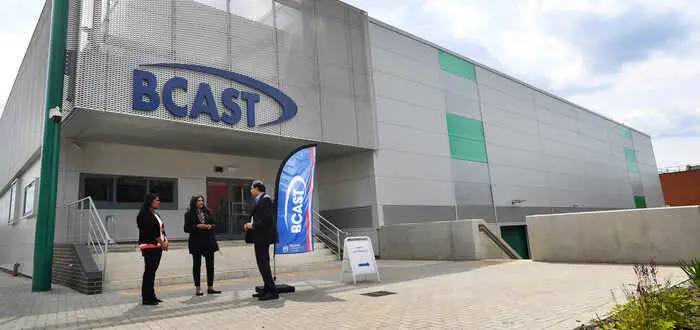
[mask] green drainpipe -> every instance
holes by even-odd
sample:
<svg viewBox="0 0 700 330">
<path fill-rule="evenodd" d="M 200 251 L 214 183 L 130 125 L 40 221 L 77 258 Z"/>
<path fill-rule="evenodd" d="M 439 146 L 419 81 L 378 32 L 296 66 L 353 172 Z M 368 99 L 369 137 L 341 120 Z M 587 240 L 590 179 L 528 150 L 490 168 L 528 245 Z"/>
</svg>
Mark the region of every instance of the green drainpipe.
<svg viewBox="0 0 700 330">
<path fill-rule="evenodd" d="M 34 262 L 32 282 L 32 291 L 47 291 L 51 289 L 52 264 L 55 224 L 61 127 L 60 120 L 52 120 L 51 109 L 62 106 L 65 58 L 69 7 L 69 0 L 52 0 L 52 11 L 50 44 L 46 93 L 46 111 L 43 140 L 41 155 L 41 169 L 39 190 L 38 211 L 36 224 L 34 250 Z"/>
</svg>

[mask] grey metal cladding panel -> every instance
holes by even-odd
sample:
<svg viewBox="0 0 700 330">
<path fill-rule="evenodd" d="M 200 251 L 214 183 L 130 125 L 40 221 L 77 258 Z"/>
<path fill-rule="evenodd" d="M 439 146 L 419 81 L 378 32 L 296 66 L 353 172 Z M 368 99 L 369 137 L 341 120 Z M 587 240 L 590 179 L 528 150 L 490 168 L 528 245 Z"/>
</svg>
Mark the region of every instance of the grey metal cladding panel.
<svg viewBox="0 0 700 330">
<path fill-rule="evenodd" d="M 366 30 L 366 28 L 353 28 L 350 30 L 351 40 L 351 58 L 354 72 L 364 74 L 369 74 L 372 69 L 370 65 L 370 48 Z"/>
<path fill-rule="evenodd" d="M 524 206 L 522 207 L 497 207 L 497 214 L 499 223 L 510 222 L 525 222 L 525 217 L 529 215 L 550 214 L 553 208 L 547 207 L 530 207 Z"/>
<path fill-rule="evenodd" d="M 637 159 L 639 163 L 643 163 L 649 165 L 656 165 L 656 161 L 654 155 L 653 147 L 650 138 L 633 131 L 632 134 L 635 149 L 637 155 Z"/>
<path fill-rule="evenodd" d="M 447 133 L 445 114 L 439 111 L 410 104 L 396 100 L 383 97 L 377 96 L 376 101 L 377 121 L 392 124 L 414 128 L 423 130 L 427 132 L 436 133 L 446 135 Z"/>
<path fill-rule="evenodd" d="M 481 85 L 492 87 L 508 94 L 516 96 L 524 100 L 532 102 L 535 91 L 523 85 L 508 78 L 477 66 L 475 66 L 475 71 L 478 83 Z"/>
<path fill-rule="evenodd" d="M 321 184 L 327 184 L 340 182 L 368 177 L 373 173 L 373 157 L 372 152 L 365 152 L 360 154 L 334 159 L 320 163 L 318 167 L 318 182 Z"/>
<path fill-rule="evenodd" d="M 352 73 L 349 69 L 321 62 L 319 65 L 320 83 L 323 88 L 350 95 L 349 93 L 353 90 L 353 84 Z"/>
<path fill-rule="evenodd" d="M 373 220 L 372 222 L 373 216 L 372 207 L 368 206 L 369 207 L 363 207 L 343 209 L 339 209 L 325 210 L 320 212 L 322 216 L 328 219 L 332 223 L 342 229 L 347 228 L 370 227 L 374 227 Z"/>
<path fill-rule="evenodd" d="M 509 112 L 519 114 L 536 120 L 537 116 L 534 107 L 534 103 L 531 98 L 523 99 L 518 97 L 487 86 L 479 85 L 480 100 L 483 104 L 487 104 Z"/>
<path fill-rule="evenodd" d="M 373 102 L 364 102 L 355 100 L 355 105 L 357 121 L 358 146 L 361 147 L 375 149 L 378 147 L 377 125 L 376 117 L 374 111 Z"/>
<path fill-rule="evenodd" d="M 445 104 L 446 112 L 477 120 L 482 122 L 481 110 L 479 104 L 477 100 L 466 96 L 455 94 L 449 92 L 445 92 Z"/>
<path fill-rule="evenodd" d="M 378 203 L 386 205 L 437 205 L 454 206 L 453 182 L 449 181 L 443 181 L 385 177 L 376 177 L 376 188 L 378 195 Z"/>
<path fill-rule="evenodd" d="M 333 19 L 329 19 L 321 16 L 317 16 L 317 38 L 318 56 L 319 60 L 347 68 L 351 68 L 350 57 L 350 32 L 348 26 Z"/>
<path fill-rule="evenodd" d="M 382 177 L 414 178 L 419 179 L 449 181 L 452 179 L 451 170 L 451 159 L 446 157 L 431 156 L 408 153 L 383 149 L 376 152 L 375 167 L 376 175 Z"/>
<path fill-rule="evenodd" d="M 345 93 L 341 93 L 321 87 L 321 100 L 323 131 L 323 141 L 328 142 L 349 145 L 357 145 L 358 141 L 357 119 L 355 109 L 355 103 L 354 98 Z"/>
<path fill-rule="evenodd" d="M 210 31 L 188 24 L 178 24 L 174 26 L 175 32 L 175 37 L 173 41 L 175 52 L 175 63 L 196 63 L 207 66 L 219 68 L 229 68 L 228 35 L 226 32 Z M 238 63 L 247 62 L 251 62 L 250 58 L 237 57 L 234 62 Z M 242 73 L 249 74 L 254 64 L 250 64 L 246 71 L 236 70 Z M 269 59 L 274 61 L 274 57 Z"/>
<path fill-rule="evenodd" d="M 486 140 L 487 150 L 493 146 L 491 145 L 497 145 L 511 147 L 515 149 L 519 149 L 537 152 L 541 152 L 540 139 L 537 135 L 532 135 L 515 132 L 508 128 L 490 125 L 486 121 L 484 128 Z"/>
<path fill-rule="evenodd" d="M 543 107 L 547 109 L 558 113 L 563 115 L 575 117 L 577 112 L 582 110 L 581 109 L 554 98 L 546 95 L 539 92 L 535 92 L 534 95 L 535 102 L 538 107 Z"/>
<path fill-rule="evenodd" d="M 466 97 L 476 100 L 478 100 L 478 96 L 477 87 L 476 83 L 470 80 L 442 70 L 439 70 L 439 75 L 443 90 L 451 93 Z"/>
<path fill-rule="evenodd" d="M 632 182 L 631 184 L 632 190 L 632 194 L 633 192 L 634 196 L 645 196 L 645 193 L 643 184 L 640 180 L 639 182 Z"/>
<path fill-rule="evenodd" d="M 482 103 L 483 115 L 485 126 L 497 126 L 508 129 L 510 131 L 515 131 L 527 134 L 534 137 L 539 136 L 539 126 L 537 120 L 524 116 Z"/>
<path fill-rule="evenodd" d="M 280 89 L 292 98 L 297 105 L 299 110 L 294 118 L 281 124 L 281 134 L 285 136 L 305 139 L 315 141 L 322 141 L 322 131 L 321 110 L 320 106 L 319 93 L 318 89 L 302 88 L 290 85 L 286 85 L 286 81 L 281 81 Z"/>
<path fill-rule="evenodd" d="M 568 115 L 555 111 L 550 110 L 544 107 L 538 106 L 537 109 L 538 120 L 543 123 L 545 123 L 562 129 L 566 129 L 572 131 L 577 131 L 578 127 L 575 119 L 572 114 Z"/>
<path fill-rule="evenodd" d="M 548 185 L 551 189 L 561 189 L 576 190 L 585 189 L 586 183 L 588 179 L 587 177 L 580 175 L 567 174 L 555 173 L 547 173 L 547 177 Z M 554 199 L 555 195 L 551 197 Z"/>
<path fill-rule="evenodd" d="M 586 190 L 576 189 L 567 189 L 563 188 L 559 189 L 554 188 L 550 188 L 551 204 L 554 207 L 572 207 L 575 205 L 582 206 L 586 206 L 588 201 L 587 194 Z"/>
<path fill-rule="evenodd" d="M 542 154 L 545 155 L 576 160 L 581 159 L 581 149 L 562 143 L 544 139 L 540 141 Z"/>
<path fill-rule="evenodd" d="M 504 205 L 511 206 L 513 200 L 526 200 L 520 205 L 527 206 L 548 206 L 551 204 L 550 191 L 549 187 L 525 187 L 501 185 L 493 185 L 494 200 L 496 205 L 500 206 Z"/>
<path fill-rule="evenodd" d="M 374 46 L 371 49 L 372 63 L 372 67 L 377 70 L 405 79 L 424 84 L 437 88 L 442 88 L 439 75 L 441 71 L 439 68 L 411 58 L 404 54 L 398 54 L 380 47 Z"/>
<path fill-rule="evenodd" d="M 580 141 L 578 133 L 569 130 L 563 129 L 550 125 L 542 123 L 539 123 L 540 132 L 540 136 L 543 138 L 555 141 L 566 144 L 571 147 L 575 147 L 580 146 Z"/>
<path fill-rule="evenodd" d="M 285 81 L 287 85 L 292 85 L 309 89 L 318 89 L 319 74 L 319 70 L 315 60 L 297 53 L 287 52 L 280 50 L 279 59 L 279 74 L 280 80 Z"/>
<path fill-rule="evenodd" d="M 370 22 L 369 27 L 370 42 L 373 47 L 383 47 L 388 48 L 394 52 L 400 54 L 413 58 L 415 60 L 423 62 L 432 67 L 440 68 L 437 50 L 420 42 L 387 29 Z"/>
<path fill-rule="evenodd" d="M 545 172 L 541 171 L 518 168 L 507 166 L 492 164 L 490 165 L 492 185 L 506 185 L 526 187 L 547 187 L 547 176 Z"/>
<path fill-rule="evenodd" d="M 320 201 L 319 205 L 321 210 L 330 209 L 358 207 L 372 205 L 376 199 L 373 193 L 371 178 L 366 177 L 360 179 L 328 184 L 319 183 Z"/>
<path fill-rule="evenodd" d="M 575 111 L 576 117 L 579 123 L 583 122 L 594 126 L 600 129 L 606 130 L 611 127 L 614 123 L 595 114 L 585 110 L 578 108 L 574 108 L 579 111 Z"/>
<path fill-rule="evenodd" d="M 449 157 L 450 155 L 448 138 L 446 134 L 431 133 L 420 130 L 383 123 L 378 123 L 379 142 L 378 144 L 381 149 L 388 149 L 413 153 Z"/>
<path fill-rule="evenodd" d="M 616 132 L 610 131 L 608 133 L 608 138 L 611 143 L 612 144 L 616 147 L 626 147 L 631 149 L 635 148 L 634 147 L 632 139 L 623 136 L 622 133 L 621 128 L 620 130 Z"/>
<path fill-rule="evenodd" d="M 330 18 L 343 22 L 346 20 L 345 15 L 346 7 L 340 4 L 334 0 L 314 0 L 315 3 L 316 13 L 319 16 Z"/>
<path fill-rule="evenodd" d="M 106 82 L 107 66 L 107 52 L 99 49 L 91 49 L 83 52 L 78 59 L 76 73 L 75 100 L 74 102 L 76 107 L 89 108 L 100 110 L 104 109 L 105 103 L 107 86 Z"/>
<path fill-rule="evenodd" d="M 542 156 L 541 160 L 544 165 L 544 169 L 548 172 L 553 173 L 576 174 L 581 175 L 585 175 L 585 169 L 584 162 L 577 160 L 567 158 L 563 158 L 551 156 Z"/>
<path fill-rule="evenodd" d="M 540 153 L 527 150 L 517 149 L 494 145 L 490 145 L 487 151 L 488 153 L 489 164 L 494 165 L 503 165 L 537 170 L 541 170 L 545 167 Z"/>
<path fill-rule="evenodd" d="M 130 0 L 121 2 L 112 6 L 109 19 L 105 21 L 108 27 L 102 31 L 109 33 L 106 39 L 107 44 L 127 45 L 133 49 L 170 54 L 172 50 L 172 39 L 171 41 L 173 2 L 166 0 L 158 0 L 148 1 Z M 89 22 L 93 21 L 92 10 L 82 12 L 83 20 L 83 26 L 89 26 Z M 188 3 L 178 4 L 187 8 Z M 87 35 L 88 31 L 86 30 L 83 34 Z M 84 5 L 89 3 L 84 1 Z"/>
<path fill-rule="evenodd" d="M 0 189 L 6 185 L 12 178 L 26 163 L 37 149 L 41 146 L 45 109 L 44 104 L 46 92 L 47 62 L 49 39 L 51 4 L 47 3 L 44 7 L 36 27 L 5 104 L 4 110 L 0 119 Z"/>
<path fill-rule="evenodd" d="M 402 101 L 423 107 L 445 112 L 444 95 L 441 90 L 422 84 L 403 79 L 376 70 L 373 72 L 375 95 L 382 96 Z"/>
<path fill-rule="evenodd" d="M 457 204 L 468 205 L 493 205 L 490 186 L 489 184 L 484 184 L 464 182 L 457 182 L 455 185 L 455 199 Z"/>
<path fill-rule="evenodd" d="M 452 206 L 431 206 L 427 205 L 419 206 L 397 205 L 387 205 L 383 207 L 384 225 L 390 225 L 406 223 L 422 223 L 436 221 L 444 221 L 455 220 L 455 208 Z"/>
<path fill-rule="evenodd" d="M 492 205 L 457 205 L 458 219 L 482 219 L 488 222 L 492 223 L 496 222 L 496 217 L 494 213 L 494 209 Z"/>
<path fill-rule="evenodd" d="M 585 136 L 586 135 L 579 134 L 579 145 L 584 148 L 601 153 L 606 154 L 613 154 L 613 148 L 621 148 L 619 147 L 613 147 L 609 142 L 596 139 Z"/>
<path fill-rule="evenodd" d="M 578 128 L 578 132 L 586 136 L 597 139 L 602 141 L 609 142 L 608 134 L 607 133 L 607 129 L 603 127 L 597 126 L 596 125 L 581 121 L 577 121 Z"/>
<path fill-rule="evenodd" d="M 174 15 L 175 27 L 189 26 L 192 28 L 206 26 L 205 30 L 214 33 L 226 34 L 228 29 L 228 24 L 229 14 L 227 13 L 226 2 L 213 3 L 213 1 L 202 1 L 182 0 L 174 0 Z M 235 18 L 238 16 L 231 15 Z"/>
<path fill-rule="evenodd" d="M 451 162 L 454 181 L 458 182 L 479 183 L 488 184 L 490 183 L 489 174 L 489 164 L 465 161 L 456 159 L 452 159 Z"/>
<path fill-rule="evenodd" d="M 316 50 L 315 43 L 316 36 L 315 32 L 313 3 L 309 1 L 304 1 L 302 5 L 294 8 L 275 1 L 275 13 L 277 32 L 277 44 L 280 50 L 280 56 L 286 52 L 295 53 L 306 57 L 313 58 Z"/>
</svg>

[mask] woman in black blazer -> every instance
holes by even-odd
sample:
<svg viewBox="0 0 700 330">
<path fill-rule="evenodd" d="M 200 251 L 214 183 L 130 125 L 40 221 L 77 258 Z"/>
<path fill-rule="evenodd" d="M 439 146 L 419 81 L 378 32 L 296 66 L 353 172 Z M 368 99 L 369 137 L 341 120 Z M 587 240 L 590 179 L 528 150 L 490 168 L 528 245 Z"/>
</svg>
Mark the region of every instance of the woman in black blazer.
<svg viewBox="0 0 700 330">
<path fill-rule="evenodd" d="M 136 220 L 139 231 L 139 238 L 138 242 L 145 264 L 142 282 L 142 301 L 143 305 L 158 305 L 161 300 L 156 297 L 154 287 L 155 275 L 160 263 L 162 252 L 168 250 L 168 241 L 164 229 L 164 223 L 162 219 L 156 212 L 160 206 L 160 200 L 158 196 L 153 194 L 147 194 Z"/>
<path fill-rule="evenodd" d="M 214 276 L 214 253 L 219 250 L 215 235 L 215 227 L 212 215 L 206 206 L 203 196 L 193 196 L 190 202 L 190 206 L 185 216 L 184 232 L 189 233 L 188 245 L 189 251 L 193 258 L 193 277 L 197 296 L 203 296 L 200 286 L 201 259 L 203 255 L 206 261 L 208 294 L 218 294 L 222 293 L 213 288 Z"/>
</svg>

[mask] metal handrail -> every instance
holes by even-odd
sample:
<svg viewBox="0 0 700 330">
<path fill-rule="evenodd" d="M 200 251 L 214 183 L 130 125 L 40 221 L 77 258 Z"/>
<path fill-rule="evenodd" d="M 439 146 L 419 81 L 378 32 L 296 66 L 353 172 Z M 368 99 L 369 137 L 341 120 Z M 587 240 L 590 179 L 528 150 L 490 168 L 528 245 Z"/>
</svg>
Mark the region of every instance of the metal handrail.
<svg viewBox="0 0 700 330">
<path fill-rule="evenodd" d="M 339 257 L 339 259 L 342 259 L 342 254 L 343 250 L 340 242 L 341 236 L 346 237 L 350 234 L 344 231 L 343 231 L 336 226 L 328 220 L 319 214 L 318 212 L 314 211 L 314 218 L 316 224 L 317 224 L 315 232 L 316 237 L 320 239 L 324 243 L 329 246 L 331 251 Z"/>
<path fill-rule="evenodd" d="M 96 256 L 100 259 L 101 263 L 98 262 L 98 266 L 102 265 L 103 280 L 106 280 L 106 274 L 107 258 L 110 244 L 114 242 L 106 228 L 92 198 L 89 196 L 79 200 L 68 203 L 64 206 L 67 209 L 80 211 L 80 219 L 76 221 L 75 217 L 75 213 L 69 213 L 68 226 L 67 234 L 71 243 L 78 244 L 86 244 Z M 83 238 L 81 229 L 84 224 L 84 212 L 87 208 L 87 237 Z M 75 235 L 77 229 L 77 238 Z"/>
<path fill-rule="evenodd" d="M 488 227 L 483 224 L 478 225 L 479 231 L 485 233 L 487 237 L 488 237 L 505 253 L 512 259 L 523 259 L 518 254 L 513 251 L 510 247 L 506 245 L 494 234 L 488 228 Z"/>
</svg>

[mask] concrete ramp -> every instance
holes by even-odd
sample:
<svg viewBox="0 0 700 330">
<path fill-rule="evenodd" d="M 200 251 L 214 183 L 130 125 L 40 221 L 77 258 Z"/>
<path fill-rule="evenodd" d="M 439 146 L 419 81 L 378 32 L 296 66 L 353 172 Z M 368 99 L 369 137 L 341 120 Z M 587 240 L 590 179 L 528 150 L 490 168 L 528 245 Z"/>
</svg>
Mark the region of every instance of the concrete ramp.
<svg viewBox="0 0 700 330">
<path fill-rule="evenodd" d="M 115 246 L 108 256 L 107 274 L 104 286 L 107 291 L 119 290 L 140 288 L 143 269 L 143 259 L 135 244 Z M 259 276 L 252 245 L 237 241 L 224 241 L 219 243 L 221 251 L 215 254 L 215 281 L 219 280 Z M 156 282 L 158 286 L 193 283 L 192 272 L 192 257 L 188 251 L 186 242 L 171 243 L 169 251 L 164 253 L 157 273 Z M 277 274 L 321 269 L 336 268 L 340 267 L 339 258 L 322 244 L 317 242 L 313 253 L 277 256 Z M 201 279 L 204 287 L 206 284 L 206 276 L 205 261 L 202 259 Z"/>
</svg>

